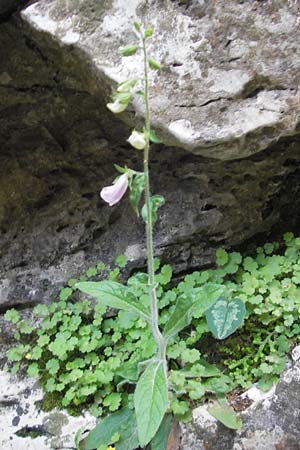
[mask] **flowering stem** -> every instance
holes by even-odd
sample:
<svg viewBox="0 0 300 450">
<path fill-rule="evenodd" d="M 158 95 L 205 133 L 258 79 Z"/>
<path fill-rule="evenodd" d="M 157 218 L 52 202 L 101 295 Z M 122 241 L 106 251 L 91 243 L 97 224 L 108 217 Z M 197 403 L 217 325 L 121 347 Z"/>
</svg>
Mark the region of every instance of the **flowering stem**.
<svg viewBox="0 0 300 450">
<path fill-rule="evenodd" d="M 150 131 L 150 119 L 149 96 L 148 64 L 148 63 L 145 39 L 142 35 L 142 37 L 144 60 L 144 88 L 146 112 L 146 121 L 145 126 L 146 144 L 144 150 L 144 165 L 145 187 L 145 199 L 147 214 L 146 228 L 147 244 L 148 272 L 149 299 L 150 303 L 151 325 L 152 333 L 157 345 L 158 357 L 164 361 L 165 370 L 167 370 L 166 353 L 166 342 L 159 328 L 158 304 L 156 291 L 154 263 L 153 244 L 153 229 L 151 205 L 150 183 L 149 172 Z"/>
</svg>

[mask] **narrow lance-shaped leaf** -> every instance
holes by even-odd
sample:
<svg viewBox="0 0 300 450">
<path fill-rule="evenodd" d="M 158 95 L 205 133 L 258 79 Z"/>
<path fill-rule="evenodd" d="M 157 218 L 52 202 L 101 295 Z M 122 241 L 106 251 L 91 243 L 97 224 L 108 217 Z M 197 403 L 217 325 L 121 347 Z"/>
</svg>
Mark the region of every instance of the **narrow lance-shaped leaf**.
<svg viewBox="0 0 300 450">
<path fill-rule="evenodd" d="M 149 316 L 148 312 L 144 306 L 136 300 L 136 297 L 129 291 L 127 287 L 119 283 L 112 281 L 101 281 L 99 282 L 81 282 L 76 284 L 75 287 L 86 294 L 88 294 L 100 301 L 102 304 L 110 307 L 132 312 L 133 312 L 149 321 Z"/>
<path fill-rule="evenodd" d="M 163 333 L 166 339 L 169 339 L 177 334 L 191 323 L 192 318 L 195 313 L 199 318 L 206 310 L 212 306 L 224 291 L 224 288 L 220 284 L 208 283 L 202 287 L 195 289 L 189 293 L 180 297 L 177 302 L 174 310 L 166 324 Z"/>
<path fill-rule="evenodd" d="M 144 174 L 139 174 L 133 177 L 132 183 L 130 187 L 131 190 L 130 195 L 130 201 L 133 208 L 138 217 L 139 216 L 139 212 L 138 207 L 142 193 L 143 193 L 145 186 L 145 178 Z"/>
<path fill-rule="evenodd" d="M 128 80 L 127 80 L 121 83 L 119 83 L 117 90 L 118 93 L 126 93 L 131 92 L 132 88 L 136 85 L 137 81 L 138 80 L 132 79 Z"/>
<path fill-rule="evenodd" d="M 116 164 L 114 164 L 115 169 L 120 173 L 126 173 L 128 172 L 128 168 L 125 166 L 124 168 Z"/>
<path fill-rule="evenodd" d="M 194 302 L 192 296 L 187 295 L 183 295 L 178 298 L 175 308 L 169 319 L 164 327 L 163 334 L 166 339 L 169 339 L 174 336 L 178 334 L 179 332 L 190 324 L 192 319 L 192 310 Z"/>
<path fill-rule="evenodd" d="M 94 450 L 102 446 L 105 448 L 112 444 L 113 436 L 119 433 L 120 437 L 117 443 L 118 450 L 131 450 L 137 448 L 139 444 L 138 441 L 136 420 L 134 411 L 126 407 L 121 410 L 104 418 L 88 435 L 81 444 L 80 448 L 84 450 Z"/>
<path fill-rule="evenodd" d="M 133 44 L 135 45 L 129 45 L 125 47 L 120 48 L 119 50 L 121 55 L 125 57 L 128 56 L 130 56 L 136 53 L 136 52 L 139 48 L 139 45 Z"/>
<path fill-rule="evenodd" d="M 207 320 L 208 328 L 217 339 L 225 339 L 235 331 L 242 323 L 244 319 L 246 311 L 244 302 L 239 299 L 233 299 L 229 301 L 223 296 L 217 300 L 211 308 L 207 310 L 205 314 Z"/>
<path fill-rule="evenodd" d="M 168 393 L 167 382 L 164 367 L 164 362 L 161 360 L 157 360 L 148 366 L 138 382 L 136 388 L 134 395 L 134 403 L 137 423 L 139 443 L 142 448 L 146 446 L 151 440 L 154 437 L 160 426 L 168 407 Z"/>
<path fill-rule="evenodd" d="M 161 69 L 161 65 L 155 60 L 152 58 L 148 58 L 149 67 L 154 70 L 159 70 Z"/>
<path fill-rule="evenodd" d="M 140 32 L 141 30 L 141 23 L 135 21 L 134 24 L 134 26 L 137 32 Z"/>
<path fill-rule="evenodd" d="M 150 130 L 150 135 L 149 137 L 151 142 L 157 144 L 162 143 L 162 140 L 159 139 L 156 134 L 154 130 Z"/>
</svg>

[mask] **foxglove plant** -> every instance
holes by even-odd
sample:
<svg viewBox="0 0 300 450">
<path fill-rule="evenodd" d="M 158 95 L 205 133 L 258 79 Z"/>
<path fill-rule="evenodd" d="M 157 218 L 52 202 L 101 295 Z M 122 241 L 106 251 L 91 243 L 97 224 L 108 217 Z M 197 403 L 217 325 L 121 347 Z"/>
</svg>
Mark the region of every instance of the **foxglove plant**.
<svg viewBox="0 0 300 450">
<path fill-rule="evenodd" d="M 146 363 L 146 368 L 138 381 L 134 396 L 134 401 L 139 442 L 142 447 L 148 444 L 157 432 L 167 410 L 168 405 L 167 369 L 166 350 L 167 340 L 163 335 L 159 327 L 158 306 L 155 282 L 153 242 L 153 225 L 157 217 L 157 209 L 164 204 L 164 197 L 157 195 L 151 197 L 150 188 L 149 163 L 150 141 L 158 143 L 158 139 L 150 127 L 149 84 L 148 70 L 159 70 L 161 65 L 152 58 L 148 58 L 146 44 L 147 39 L 152 36 L 153 30 L 149 28 L 143 30 L 141 24 L 133 23 L 140 40 L 140 45 L 131 45 L 120 49 L 122 57 L 134 55 L 138 50 L 142 50 L 144 63 L 144 82 L 143 91 L 138 92 L 144 100 L 146 114 L 145 125 L 142 131 L 133 130 L 127 141 L 132 147 L 143 152 L 144 169 L 142 173 L 126 168 L 116 167 L 122 174 L 113 185 L 105 187 L 101 190 L 100 197 L 112 207 L 120 201 L 129 186 L 131 191 L 130 200 L 135 212 L 139 215 L 138 205 L 144 191 L 145 203 L 141 213 L 146 225 L 148 272 L 149 310 L 144 309 L 124 286 L 118 283 L 109 281 L 97 282 L 83 282 L 77 284 L 78 289 L 99 299 L 108 306 L 133 311 L 146 319 L 150 326 L 157 348 L 157 356 Z M 129 104 L 137 84 L 137 80 L 127 80 L 119 84 L 113 98 L 113 102 L 107 105 L 108 109 L 115 114 L 123 112 Z"/>
<path fill-rule="evenodd" d="M 109 444 L 117 443 L 117 448 L 131 450 L 139 446 L 143 448 L 151 442 L 152 450 L 166 448 L 167 440 L 171 425 L 170 415 L 166 413 L 169 407 L 169 399 L 172 394 L 168 381 L 168 367 L 166 352 L 168 342 L 176 337 L 181 330 L 190 324 L 195 308 L 203 312 L 207 311 L 207 320 L 209 328 L 219 340 L 234 332 L 242 322 L 245 314 L 244 303 L 236 299 L 229 302 L 222 295 L 222 286 L 212 284 L 203 288 L 195 289 L 192 294 L 179 297 L 173 312 L 161 332 L 159 326 L 159 318 L 155 276 L 153 241 L 153 226 L 157 218 L 157 210 L 166 202 L 161 195 L 151 195 L 150 188 L 149 163 L 150 143 L 160 143 L 155 133 L 150 127 L 149 82 L 149 70 L 160 70 L 160 64 L 152 58 L 148 57 L 146 43 L 153 33 L 153 28 L 143 29 L 140 23 L 135 22 L 134 26 L 140 42 L 120 49 L 122 57 L 128 57 L 142 50 L 144 74 L 142 91 L 139 88 L 140 80 L 130 79 L 119 84 L 111 102 L 107 106 L 110 111 L 117 114 L 125 110 L 135 93 L 143 98 L 145 106 L 145 124 L 142 130 L 133 130 L 127 141 L 135 149 L 143 152 L 143 173 L 126 167 L 114 166 L 121 174 L 111 186 L 104 187 L 101 191 L 101 198 L 111 206 L 119 202 L 129 186 L 130 192 L 130 200 L 135 213 L 139 216 L 139 203 L 144 193 L 145 203 L 141 210 L 141 215 L 146 224 L 149 304 L 148 308 L 139 302 L 131 290 L 126 286 L 115 281 L 83 282 L 75 284 L 79 290 L 94 297 L 104 305 L 131 312 L 146 320 L 151 329 L 156 346 L 156 356 L 147 361 L 142 361 L 139 365 L 139 375 L 134 394 L 134 412 L 127 407 L 103 420 L 89 435 L 84 444 L 84 449 L 105 448 Z M 125 438 L 120 436 L 118 427 L 134 430 L 127 439 L 125 447 L 121 443 Z M 108 431 L 111 439 L 107 439 Z"/>
</svg>

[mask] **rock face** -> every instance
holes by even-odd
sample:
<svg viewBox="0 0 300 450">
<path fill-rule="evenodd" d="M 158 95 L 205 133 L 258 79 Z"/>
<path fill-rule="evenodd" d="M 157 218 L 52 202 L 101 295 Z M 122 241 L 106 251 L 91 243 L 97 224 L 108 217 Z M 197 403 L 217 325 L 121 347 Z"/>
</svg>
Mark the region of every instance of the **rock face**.
<svg viewBox="0 0 300 450">
<path fill-rule="evenodd" d="M 237 432 L 228 429 L 209 415 L 203 407 L 194 410 L 192 422 L 181 426 L 183 437 L 180 446 L 176 444 L 173 450 L 299 450 L 300 431 L 298 426 L 300 418 L 300 366 L 297 364 L 284 372 L 278 385 L 265 395 L 254 388 L 255 394 L 249 397 L 256 399 L 248 409 L 241 414 L 243 422 L 243 428 Z M 95 424 L 95 419 L 88 414 L 80 417 L 71 417 L 64 411 L 54 411 L 47 413 L 40 410 L 39 404 L 42 397 L 42 393 L 38 386 L 30 380 L 18 380 L 7 374 L 0 371 L 0 414 L 1 448 L 8 450 L 54 450 L 75 449 L 74 436 L 79 429 L 90 430 Z"/>
<path fill-rule="evenodd" d="M 0 443 L 2 450 L 60 450 L 75 449 L 76 447 L 74 440 L 76 432 L 87 427 L 92 428 L 95 424 L 97 420 L 87 413 L 83 416 L 79 417 L 73 417 L 69 415 L 64 411 L 59 411 L 55 410 L 47 413 L 42 411 L 39 405 L 43 397 L 43 393 L 39 387 L 34 381 L 26 379 L 22 380 L 17 379 L 6 373 L 0 371 L 0 378 L 1 382 L 0 393 L 0 428 L 1 434 Z"/>
<path fill-rule="evenodd" d="M 241 415 L 243 422 L 243 427 L 240 432 L 231 431 L 219 423 L 201 408 L 194 410 L 194 418 L 192 423 L 183 427 L 184 429 L 182 445 L 182 450 L 188 450 L 192 449 L 205 450 L 298 450 L 300 437 L 298 424 L 300 417 L 300 369 L 299 364 L 287 370 L 283 375 L 279 383 L 274 391 L 267 395 L 265 399 L 257 401 Z"/>
<path fill-rule="evenodd" d="M 153 148 L 151 165 L 153 193 L 163 193 L 167 201 L 155 230 L 156 253 L 173 264 L 176 271 L 180 272 L 209 264 L 213 261 L 214 249 L 219 246 L 237 246 L 263 233 L 293 229 L 299 232 L 300 190 L 299 86 L 300 44 L 299 6 L 293 1 L 260 2 L 153 1 L 89 0 L 84 1 L 50 0 L 28 3 L 21 13 L 1 23 L 0 120 L 0 305 L 3 310 L 12 305 L 29 305 L 41 301 L 50 301 L 57 286 L 100 259 L 111 261 L 116 254 L 126 252 L 134 267 L 145 264 L 144 227 L 130 210 L 128 200 L 113 208 L 106 207 L 99 197 L 99 189 L 111 183 L 115 175 L 113 162 L 140 170 L 142 160 L 126 142 L 132 125 L 141 123 L 144 112 L 140 100 L 135 100 L 128 111 L 116 118 L 105 107 L 114 86 L 130 74 L 141 75 L 141 61 L 135 56 L 122 60 L 118 55 L 118 47 L 135 39 L 131 22 L 138 20 L 153 24 L 156 32 L 151 45 L 151 55 L 163 63 L 163 71 L 152 74 L 151 106 L 153 113 L 153 125 L 166 144 Z"/>
</svg>

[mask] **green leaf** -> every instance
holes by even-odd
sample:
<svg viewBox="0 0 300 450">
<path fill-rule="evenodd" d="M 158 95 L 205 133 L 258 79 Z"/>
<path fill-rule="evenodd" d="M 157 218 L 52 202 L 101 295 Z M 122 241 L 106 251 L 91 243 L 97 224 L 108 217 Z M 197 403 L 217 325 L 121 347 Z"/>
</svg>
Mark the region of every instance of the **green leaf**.
<svg viewBox="0 0 300 450">
<path fill-rule="evenodd" d="M 124 379 L 129 381 L 136 382 L 138 379 L 138 366 L 139 365 L 127 362 L 126 362 L 121 365 L 121 367 L 114 373 L 117 375 L 118 375 Z"/>
<path fill-rule="evenodd" d="M 135 213 L 139 216 L 139 212 L 138 207 L 142 193 L 143 193 L 145 186 L 145 178 L 144 174 L 139 174 L 135 176 L 134 175 L 130 188 L 131 192 L 130 193 L 130 201 L 132 206 Z"/>
<path fill-rule="evenodd" d="M 187 388 L 189 392 L 189 396 L 191 400 L 195 400 L 199 399 L 203 397 L 205 393 L 205 389 L 201 381 L 193 380 L 189 380 L 187 384 Z"/>
<path fill-rule="evenodd" d="M 28 366 L 27 372 L 30 377 L 34 377 L 38 376 L 39 372 L 39 368 L 37 363 L 33 363 Z"/>
<path fill-rule="evenodd" d="M 160 285 L 164 286 L 168 284 L 171 280 L 172 276 L 172 266 L 168 264 L 165 264 L 161 269 L 160 273 L 155 276 L 155 281 L 157 281 Z"/>
<path fill-rule="evenodd" d="M 218 248 L 216 252 L 216 261 L 218 266 L 222 266 L 228 263 L 229 259 L 228 254 L 225 249 L 221 248 Z"/>
<path fill-rule="evenodd" d="M 151 442 L 151 450 L 166 450 L 167 448 L 168 439 L 171 431 L 172 423 L 172 419 L 173 419 L 171 414 L 165 414 L 164 418 L 157 432 Z"/>
<path fill-rule="evenodd" d="M 208 282 L 199 288 L 195 288 L 191 291 L 191 295 L 193 295 L 195 300 L 193 310 L 193 317 L 198 318 L 202 316 L 216 301 L 223 294 L 225 290 L 225 286 L 217 283 Z"/>
<path fill-rule="evenodd" d="M 147 28 L 144 33 L 144 38 L 147 38 L 152 36 L 153 34 L 153 28 Z"/>
<path fill-rule="evenodd" d="M 137 32 L 140 32 L 141 30 L 141 23 L 135 21 L 134 24 L 134 26 Z"/>
<path fill-rule="evenodd" d="M 149 314 L 147 310 L 141 303 L 137 301 L 136 297 L 129 291 L 127 287 L 119 283 L 112 281 L 101 281 L 99 282 L 82 282 L 76 284 L 76 288 L 85 293 L 90 295 L 100 301 L 104 305 L 114 308 L 123 310 L 133 312 L 149 321 Z"/>
<path fill-rule="evenodd" d="M 21 344 L 17 346 L 9 349 L 7 353 L 7 356 L 8 360 L 13 361 L 21 361 L 22 358 L 24 354 L 28 350 L 29 346 L 25 346 L 22 344 Z"/>
<path fill-rule="evenodd" d="M 128 172 L 128 168 L 126 167 L 124 168 L 118 165 L 119 164 L 114 164 L 115 169 L 120 173 L 122 173 L 123 174 Z"/>
<path fill-rule="evenodd" d="M 154 130 L 150 130 L 150 135 L 149 137 L 151 142 L 157 144 L 162 143 L 162 140 L 159 139 L 156 134 Z"/>
<path fill-rule="evenodd" d="M 63 288 L 60 292 L 60 296 L 59 294 L 60 300 L 64 301 L 68 299 L 72 294 L 73 293 L 73 289 L 69 287 L 65 287 L 67 288 Z"/>
<path fill-rule="evenodd" d="M 114 392 L 113 392 L 104 398 L 103 403 L 104 406 L 109 407 L 109 410 L 112 411 L 116 411 L 119 407 L 122 398 L 120 393 Z"/>
<path fill-rule="evenodd" d="M 160 426 L 168 407 L 168 393 L 167 382 L 164 367 L 164 363 L 161 359 L 150 363 L 142 375 L 137 384 L 134 396 L 134 403 L 137 423 L 139 442 L 141 447 L 145 447 L 151 440 L 154 437 Z"/>
<path fill-rule="evenodd" d="M 144 91 L 139 90 L 135 92 L 136 94 L 143 98 L 145 98 L 145 94 Z"/>
<path fill-rule="evenodd" d="M 257 384 L 258 388 L 265 392 L 266 392 L 272 388 L 278 381 L 278 376 L 274 375 L 267 375 L 269 376 L 265 376 L 260 379 Z"/>
<path fill-rule="evenodd" d="M 116 263 L 120 268 L 124 268 L 126 265 L 128 261 L 126 256 L 122 254 L 123 255 L 119 255 L 116 259 Z"/>
<path fill-rule="evenodd" d="M 149 67 L 154 70 L 159 70 L 161 69 L 161 65 L 155 60 L 152 58 L 148 58 Z"/>
<path fill-rule="evenodd" d="M 15 324 L 20 320 L 20 315 L 18 311 L 16 309 L 12 308 L 12 309 L 7 310 L 4 316 L 5 320 L 6 320 Z"/>
<path fill-rule="evenodd" d="M 89 278 L 97 275 L 97 268 L 95 267 L 90 267 L 86 272 L 87 277 Z"/>
<path fill-rule="evenodd" d="M 207 411 L 215 418 L 225 425 L 228 428 L 235 430 L 240 430 L 242 427 L 242 422 L 233 409 L 228 405 L 220 405 L 220 404 L 216 406 L 208 407 Z"/>
<path fill-rule="evenodd" d="M 103 261 L 99 261 L 97 264 L 97 270 L 105 270 L 106 268 L 106 266 L 104 262 Z"/>
<path fill-rule="evenodd" d="M 137 434 L 137 425 L 134 411 L 129 409 L 127 406 L 119 411 L 106 417 L 102 420 L 99 423 L 87 436 L 82 443 L 82 450 L 94 450 L 101 446 L 108 446 L 113 443 L 113 438 L 117 432 L 120 436 L 117 445 L 117 450 L 132 450 L 138 447 L 139 444 Z"/>
<path fill-rule="evenodd" d="M 119 49 L 120 53 L 123 57 L 131 56 L 131 55 L 135 54 L 139 47 L 139 46 L 135 44 L 133 45 L 129 45 L 125 47 L 123 47 Z"/>
<path fill-rule="evenodd" d="M 153 195 L 150 200 L 151 206 L 152 222 L 153 224 L 156 222 L 157 218 L 157 212 L 158 208 L 165 204 L 165 200 L 163 196 L 157 195 Z M 142 216 L 144 221 L 147 222 L 147 210 L 146 205 L 144 205 L 141 212 Z"/>
<path fill-rule="evenodd" d="M 34 330 L 35 328 L 26 321 L 24 320 L 22 320 L 19 325 L 19 331 L 24 334 L 31 334 Z"/>
<path fill-rule="evenodd" d="M 59 362 L 57 359 L 51 359 L 47 362 L 46 367 L 46 368 L 51 375 L 55 375 L 58 371 L 60 367 Z"/>
<path fill-rule="evenodd" d="M 115 101 L 116 101 L 121 104 L 126 105 L 128 105 L 132 97 L 132 96 L 131 92 L 118 92 L 113 95 L 114 102 Z"/>
<path fill-rule="evenodd" d="M 38 304 L 38 305 L 34 307 L 33 311 L 35 315 L 42 318 L 47 317 L 49 314 L 49 310 L 48 306 L 47 306 L 43 304 Z"/>
<path fill-rule="evenodd" d="M 132 91 L 132 89 L 136 84 L 137 80 L 133 79 L 132 79 L 119 83 L 117 90 L 118 93 L 127 93 Z"/>
<path fill-rule="evenodd" d="M 215 338 L 220 339 L 224 339 L 236 331 L 243 322 L 245 315 L 246 311 L 244 302 L 239 299 L 233 299 L 229 301 L 224 297 L 222 296 L 215 302 L 213 306 L 209 309 L 205 313 L 209 330 L 211 331 Z"/>
<path fill-rule="evenodd" d="M 183 295 L 178 298 L 178 299 L 174 310 L 166 324 L 163 331 L 163 335 L 167 340 L 176 335 L 183 329 L 187 327 L 191 323 L 192 317 L 192 311 L 194 304 L 195 299 L 191 296 L 187 296 Z"/>
</svg>

